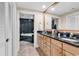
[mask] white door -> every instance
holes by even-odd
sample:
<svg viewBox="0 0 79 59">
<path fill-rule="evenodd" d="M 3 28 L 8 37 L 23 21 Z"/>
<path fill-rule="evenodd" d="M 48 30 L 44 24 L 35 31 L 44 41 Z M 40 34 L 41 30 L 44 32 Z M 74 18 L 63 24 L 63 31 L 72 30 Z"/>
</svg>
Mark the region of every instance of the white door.
<svg viewBox="0 0 79 59">
<path fill-rule="evenodd" d="M 0 56 L 3 56 L 12 55 L 12 49 L 11 49 L 12 47 L 11 44 L 12 46 L 11 41 L 11 34 L 10 23 L 9 19 L 10 21 L 9 16 L 9 7 L 8 3 L 0 2 Z"/>
<path fill-rule="evenodd" d="M 6 55 L 5 53 L 6 49 L 5 51 L 6 47 L 5 49 L 6 42 L 5 33 L 5 4 L 1 2 L 0 3 L 0 56 L 2 56 Z"/>
</svg>

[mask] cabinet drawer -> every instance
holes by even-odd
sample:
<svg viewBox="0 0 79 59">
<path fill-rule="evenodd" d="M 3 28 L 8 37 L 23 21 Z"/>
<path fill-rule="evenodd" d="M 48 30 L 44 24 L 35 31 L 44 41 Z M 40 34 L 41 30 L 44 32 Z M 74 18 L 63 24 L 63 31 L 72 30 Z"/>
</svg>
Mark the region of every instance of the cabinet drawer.
<svg viewBox="0 0 79 59">
<path fill-rule="evenodd" d="M 64 51 L 63 52 L 63 56 L 74 56 L 74 55 L 68 52 Z"/>
<path fill-rule="evenodd" d="M 62 42 L 52 39 L 51 42 L 52 43 L 61 48 L 62 48 Z"/>
<path fill-rule="evenodd" d="M 79 48 L 65 43 L 63 43 L 63 49 L 73 54 L 74 55 L 79 55 Z"/>
</svg>

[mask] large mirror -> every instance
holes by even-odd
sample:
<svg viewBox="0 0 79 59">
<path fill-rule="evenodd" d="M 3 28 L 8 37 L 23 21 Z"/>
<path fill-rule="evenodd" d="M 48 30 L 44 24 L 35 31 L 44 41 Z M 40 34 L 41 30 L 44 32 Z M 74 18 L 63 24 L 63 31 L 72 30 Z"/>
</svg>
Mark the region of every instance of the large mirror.
<svg viewBox="0 0 79 59">
<path fill-rule="evenodd" d="M 75 2 L 71 3 L 69 1 L 68 3 L 63 3 L 63 2 L 62 3 L 60 2 L 50 6 L 51 6 L 48 8 L 45 13 L 49 13 L 50 15 L 45 16 L 44 20 L 45 20 L 44 26 L 46 27 L 44 29 L 48 30 L 47 29 L 58 29 L 59 30 L 63 29 L 63 30 L 78 30 L 79 29 L 79 8 L 78 5 L 79 5 L 79 3 L 75 3 Z M 55 15 L 56 17 L 54 17 Z M 70 4 L 68 5 L 68 4 Z M 62 7 L 60 8 L 60 7 Z M 67 7 L 68 6 L 68 7 Z"/>
</svg>

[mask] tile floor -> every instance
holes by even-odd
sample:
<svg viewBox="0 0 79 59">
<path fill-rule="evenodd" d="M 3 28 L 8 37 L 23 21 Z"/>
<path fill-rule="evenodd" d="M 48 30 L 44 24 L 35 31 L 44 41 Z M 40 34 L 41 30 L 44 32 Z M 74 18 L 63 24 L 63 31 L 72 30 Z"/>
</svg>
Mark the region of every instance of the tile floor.
<svg viewBox="0 0 79 59">
<path fill-rule="evenodd" d="M 33 44 L 25 41 L 21 41 L 20 44 L 20 49 L 18 53 L 18 56 L 39 56 L 39 55 L 37 51 L 33 46 Z"/>
</svg>

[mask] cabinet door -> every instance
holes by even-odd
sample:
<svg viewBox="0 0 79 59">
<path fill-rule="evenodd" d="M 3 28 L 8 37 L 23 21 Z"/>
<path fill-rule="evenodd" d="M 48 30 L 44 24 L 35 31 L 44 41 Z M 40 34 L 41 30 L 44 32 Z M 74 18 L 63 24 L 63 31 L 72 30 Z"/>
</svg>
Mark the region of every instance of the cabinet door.
<svg viewBox="0 0 79 59">
<path fill-rule="evenodd" d="M 44 53 L 48 56 L 50 56 L 50 45 L 51 47 L 50 42 L 50 38 L 46 36 L 44 38 Z"/>
<path fill-rule="evenodd" d="M 46 44 L 43 45 L 44 49 L 43 48 L 44 55 L 46 52 Z"/>
<path fill-rule="evenodd" d="M 39 43 L 39 47 L 42 51 L 43 49 L 43 44 Z M 41 41 L 40 40 L 40 42 L 41 42 Z"/>
<path fill-rule="evenodd" d="M 63 43 L 63 50 L 64 50 L 73 54 L 74 55 L 79 56 L 79 47 L 75 47 L 75 46 L 69 44 Z"/>
<path fill-rule="evenodd" d="M 62 49 L 54 45 L 53 48 L 53 56 L 62 56 Z"/>
<path fill-rule="evenodd" d="M 47 50 L 46 48 L 46 55 L 49 56 L 50 56 L 50 47 L 48 46 L 46 46 Z"/>
<path fill-rule="evenodd" d="M 53 43 L 54 44 L 59 47 L 62 48 L 62 42 L 55 40 L 51 40 Z"/>
<path fill-rule="evenodd" d="M 43 44 L 40 44 L 40 48 L 43 52 Z"/>
<path fill-rule="evenodd" d="M 38 41 L 38 47 L 41 49 L 43 49 L 43 36 L 39 34 L 38 35 L 37 37 Z"/>
<path fill-rule="evenodd" d="M 50 47 L 45 44 L 44 45 L 44 53 L 46 56 L 50 56 Z"/>
<path fill-rule="evenodd" d="M 64 51 L 63 52 L 63 56 L 74 56 L 74 55 L 68 52 Z"/>
<path fill-rule="evenodd" d="M 50 40 L 52 40 L 48 37 L 46 37 L 45 39 L 46 41 L 46 43 L 49 47 L 50 45 Z"/>
<path fill-rule="evenodd" d="M 47 41 L 46 40 L 46 36 L 44 36 L 43 39 L 43 43 L 44 45 Z"/>
<path fill-rule="evenodd" d="M 41 37 L 40 40 L 40 47 L 42 51 L 43 49 L 43 37 Z"/>
<path fill-rule="evenodd" d="M 38 48 L 40 45 L 40 40 L 38 40 Z"/>
<path fill-rule="evenodd" d="M 40 37 L 38 33 L 37 37 L 38 47 L 40 47 Z"/>
</svg>

